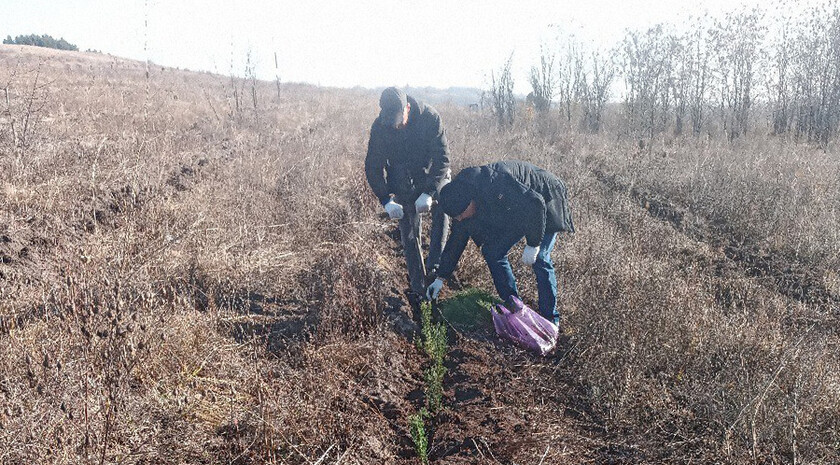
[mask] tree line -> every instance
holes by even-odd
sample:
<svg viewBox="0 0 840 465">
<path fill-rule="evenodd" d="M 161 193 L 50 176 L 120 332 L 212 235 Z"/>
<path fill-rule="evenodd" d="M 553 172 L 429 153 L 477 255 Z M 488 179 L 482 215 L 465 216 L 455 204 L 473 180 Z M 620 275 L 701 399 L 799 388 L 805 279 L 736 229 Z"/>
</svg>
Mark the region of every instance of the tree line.
<svg viewBox="0 0 840 465">
<path fill-rule="evenodd" d="M 537 112 L 557 111 L 564 120 L 592 133 L 602 130 L 606 113 L 615 114 L 618 127 L 634 136 L 651 138 L 660 134 L 685 135 L 719 135 L 733 140 L 754 131 L 764 131 L 778 135 L 788 134 L 823 145 L 836 138 L 840 129 L 840 7 L 833 1 L 771 18 L 760 8 L 744 9 L 715 18 L 708 16 L 696 19 L 690 27 L 678 31 L 672 25 L 660 24 L 645 30 L 629 30 L 618 44 L 608 50 L 593 50 L 570 36 L 560 39 L 556 45 L 542 48 L 539 63 L 531 68 L 529 78 L 532 90 L 527 102 Z M 513 121 L 511 64 L 509 58 L 500 71 L 493 72 L 489 102 L 502 127 Z"/>
<path fill-rule="evenodd" d="M 78 51 L 78 47 L 62 38 L 57 40 L 49 35 L 41 35 L 31 34 L 29 35 L 17 35 L 14 39 L 9 35 L 3 40 L 3 44 L 20 45 L 29 45 L 64 50 Z"/>
</svg>

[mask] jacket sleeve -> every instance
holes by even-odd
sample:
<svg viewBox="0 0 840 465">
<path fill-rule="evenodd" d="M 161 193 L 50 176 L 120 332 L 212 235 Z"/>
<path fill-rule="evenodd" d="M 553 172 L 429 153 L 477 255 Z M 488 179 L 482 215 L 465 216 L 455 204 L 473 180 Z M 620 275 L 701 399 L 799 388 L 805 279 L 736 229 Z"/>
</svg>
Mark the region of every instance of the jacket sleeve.
<svg viewBox="0 0 840 465">
<path fill-rule="evenodd" d="M 526 200 L 524 203 L 527 207 L 520 210 L 522 224 L 525 225 L 526 232 L 525 235 L 527 245 L 533 247 L 538 247 L 541 243 L 545 233 L 546 217 L 546 207 L 543 197 L 529 188 L 524 194 Z"/>
<path fill-rule="evenodd" d="M 379 200 L 382 205 L 386 204 L 390 199 L 390 194 L 385 177 L 385 169 L 387 161 L 387 157 L 384 142 L 374 126 L 371 130 L 367 153 L 365 160 L 365 172 L 367 181 L 373 192 Z"/>
<path fill-rule="evenodd" d="M 457 268 L 457 264 L 461 257 L 465 249 L 470 237 L 468 230 L 463 223 L 455 222 L 452 226 L 450 235 L 442 252 L 440 264 L 438 271 L 438 276 L 442 279 L 448 279 Z"/>
<path fill-rule="evenodd" d="M 509 213 L 511 223 L 519 226 L 523 230 L 527 246 L 538 247 L 541 243 L 545 233 L 546 221 L 546 207 L 544 198 L 538 193 L 517 180 L 511 176 L 505 176 L 501 187 L 506 209 Z"/>
<path fill-rule="evenodd" d="M 449 172 L 449 165 L 450 165 L 448 144 L 444 128 L 441 121 L 439 114 L 435 113 L 430 125 L 429 132 L 429 144 L 428 149 L 431 160 L 431 165 L 428 178 L 428 182 L 423 191 L 429 194 L 439 191 L 441 184 L 444 180 Z"/>
</svg>

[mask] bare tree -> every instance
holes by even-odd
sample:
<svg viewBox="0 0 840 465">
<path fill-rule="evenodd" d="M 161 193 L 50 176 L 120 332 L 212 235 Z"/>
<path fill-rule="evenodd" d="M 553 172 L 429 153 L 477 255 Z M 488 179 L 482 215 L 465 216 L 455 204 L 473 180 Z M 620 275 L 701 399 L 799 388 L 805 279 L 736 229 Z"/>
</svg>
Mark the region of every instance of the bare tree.
<svg viewBox="0 0 840 465">
<path fill-rule="evenodd" d="M 781 30 L 773 46 L 772 61 L 766 74 L 768 95 L 773 129 L 773 134 L 778 135 L 788 132 L 792 121 L 791 109 L 791 100 L 793 96 L 791 85 L 791 63 L 793 43 L 790 36 L 790 23 L 786 22 L 781 26 Z"/>
<path fill-rule="evenodd" d="M 499 72 L 498 79 L 495 71 L 491 71 L 491 97 L 494 113 L 496 116 L 500 128 L 508 127 L 513 124 L 515 115 L 515 100 L 513 94 L 514 81 L 511 73 L 512 57 L 512 53 Z"/>
<path fill-rule="evenodd" d="M 247 81 L 250 85 L 250 91 L 253 108 L 256 112 L 258 104 L 257 88 L 256 83 L 256 66 L 252 56 L 252 52 L 249 48 L 246 55 L 245 72 L 245 79 L 242 84 L 244 89 L 244 87 Z"/>
<path fill-rule="evenodd" d="M 786 85 L 791 95 L 791 115 L 797 136 L 805 137 L 824 146 L 837 135 L 840 123 L 840 11 L 836 2 L 812 8 L 800 19 L 795 36 L 788 48 L 789 68 L 785 70 L 789 82 L 780 82 L 778 86 Z"/>
<path fill-rule="evenodd" d="M 530 83 L 533 89 L 527 100 L 539 113 L 545 113 L 549 111 L 557 82 L 557 77 L 554 71 L 555 63 L 555 56 L 543 46 L 541 46 L 540 63 L 539 67 L 533 65 L 530 72 Z"/>
<path fill-rule="evenodd" d="M 275 81 L 278 99 L 280 98 L 281 94 L 281 83 L 279 73 L 279 67 L 277 53 L 275 50 L 274 54 L 275 74 Z"/>
<path fill-rule="evenodd" d="M 689 115 L 691 120 L 692 132 L 697 137 L 701 132 L 705 121 L 711 75 L 709 29 L 702 21 L 693 32 L 685 38 L 686 43 L 683 56 L 687 63 L 686 70 L 687 82 L 686 89 L 687 93 L 686 97 Z"/>
<path fill-rule="evenodd" d="M 576 98 L 575 85 L 575 76 L 581 74 L 579 70 L 582 66 L 582 59 L 580 56 L 579 47 L 572 37 L 567 37 L 565 47 L 563 47 L 556 78 L 560 112 L 567 122 L 571 122 L 573 115 L 573 106 Z"/>
<path fill-rule="evenodd" d="M 690 62 L 687 50 L 687 43 L 681 40 L 676 40 L 674 44 L 675 48 L 675 61 L 673 66 L 670 85 L 674 104 L 674 135 L 678 136 L 682 135 L 684 128 L 684 123 L 687 115 L 689 102 L 689 91 L 691 84 L 692 76 L 689 71 L 690 67 Z"/>
<path fill-rule="evenodd" d="M 610 57 L 605 55 L 598 51 L 594 51 L 590 56 L 588 73 L 580 71 L 579 87 L 583 111 L 582 124 L 586 129 L 592 132 L 599 132 L 602 124 L 604 111 L 609 95 L 609 90 L 615 76 L 615 68 Z"/>
<path fill-rule="evenodd" d="M 705 121 L 706 108 L 708 104 L 708 91 L 711 71 L 708 35 L 708 25 L 705 18 L 696 20 L 694 29 L 679 36 L 672 36 L 670 41 L 673 58 L 671 69 L 670 88 L 672 95 L 674 119 L 674 134 L 678 136 L 684 133 L 686 123 L 690 122 L 693 135 L 699 135 Z"/>
<path fill-rule="evenodd" d="M 759 64 L 760 42 L 766 28 L 762 25 L 763 14 L 759 9 L 752 10 L 726 14 L 722 21 L 717 21 L 713 31 L 715 41 L 717 77 L 719 81 L 718 94 L 719 109 L 725 132 L 730 140 L 747 134 L 753 101 L 753 94 L 755 67 Z"/>
<path fill-rule="evenodd" d="M 667 123 L 671 94 L 671 70 L 674 51 L 671 37 L 665 33 L 663 25 L 658 25 L 641 34 L 634 31 L 628 32 L 617 53 L 617 57 L 625 83 L 626 91 L 624 104 L 626 117 L 631 130 L 638 132 L 642 135 L 649 137 L 664 130 Z"/>
</svg>

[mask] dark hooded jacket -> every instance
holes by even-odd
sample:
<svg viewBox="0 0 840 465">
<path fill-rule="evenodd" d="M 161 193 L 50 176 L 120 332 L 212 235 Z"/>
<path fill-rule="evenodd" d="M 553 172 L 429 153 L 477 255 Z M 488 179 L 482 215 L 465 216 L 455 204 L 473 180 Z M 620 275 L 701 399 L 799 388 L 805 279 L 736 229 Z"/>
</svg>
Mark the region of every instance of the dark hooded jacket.
<svg viewBox="0 0 840 465">
<path fill-rule="evenodd" d="M 376 196 L 383 205 L 389 201 L 391 194 L 397 195 L 404 202 L 413 201 L 422 193 L 434 194 L 441 186 L 449 171 L 449 151 L 445 133 L 440 117 L 435 109 L 408 96 L 410 111 L 407 125 L 400 130 L 387 127 L 380 122 L 379 117 L 372 125 L 365 165 L 365 171 L 368 183 Z"/>
<path fill-rule="evenodd" d="M 525 237 L 527 245 L 534 247 L 539 246 L 545 234 L 559 232 L 575 232 L 569 205 L 567 188 L 564 182 L 549 172 L 529 163 L 518 161 L 503 161 L 483 166 L 466 168 L 453 179 L 452 184 L 465 182 L 476 204 L 476 212 L 471 218 L 453 222 L 451 233 L 442 255 L 438 276 L 447 279 L 455 269 L 470 237 L 478 245 L 516 236 Z"/>
</svg>

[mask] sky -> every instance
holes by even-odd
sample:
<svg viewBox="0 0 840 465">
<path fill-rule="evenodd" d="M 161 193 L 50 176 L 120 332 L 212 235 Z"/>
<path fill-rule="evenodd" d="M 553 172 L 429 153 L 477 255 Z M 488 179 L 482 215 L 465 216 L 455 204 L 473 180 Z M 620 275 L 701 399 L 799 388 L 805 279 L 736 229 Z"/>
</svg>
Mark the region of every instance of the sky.
<svg viewBox="0 0 840 465">
<path fill-rule="evenodd" d="M 517 92 L 528 93 L 528 69 L 539 62 L 541 44 L 551 48 L 559 36 L 571 33 L 581 42 L 604 49 L 620 41 L 627 29 L 641 30 L 658 23 L 685 24 L 707 11 L 716 17 L 741 6 L 760 4 L 759 0 L 591 0 L 483 1 L 460 0 L 411 2 L 394 0 L 321 1 L 109 0 L 0 0 L 0 37 L 45 33 L 77 45 L 80 50 L 92 49 L 127 58 L 149 60 L 160 65 L 243 76 L 249 55 L 258 78 L 338 87 L 427 86 L 442 88 L 453 86 L 488 88 L 490 70 L 499 70 L 510 55 Z"/>
</svg>

